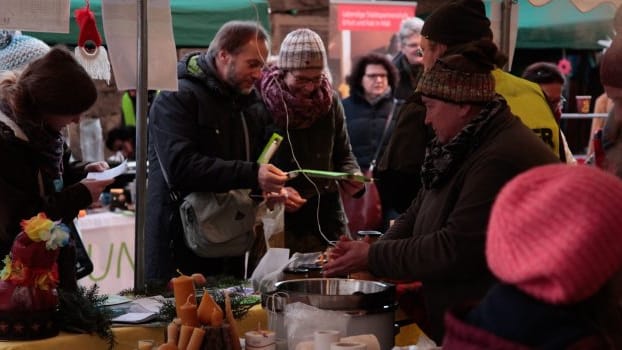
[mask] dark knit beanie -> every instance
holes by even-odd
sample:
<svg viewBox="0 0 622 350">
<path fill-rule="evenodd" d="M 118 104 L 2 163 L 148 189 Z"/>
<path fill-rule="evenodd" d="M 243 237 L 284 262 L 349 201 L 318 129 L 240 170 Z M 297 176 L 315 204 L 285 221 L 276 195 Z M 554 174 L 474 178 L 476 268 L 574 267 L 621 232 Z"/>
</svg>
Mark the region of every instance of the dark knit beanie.
<svg viewBox="0 0 622 350">
<path fill-rule="evenodd" d="M 492 32 L 490 28 L 490 21 L 486 16 L 484 3 L 480 0 L 459 0 L 447 3 L 433 11 L 425 21 L 421 34 L 428 39 L 449 46 L 461 44 L 485 38 L 492 39 Z"/>
<path fill-rule="evenodd" d="M 491 55 L 496 52 L 493 44 L 480 41 L 479 45 L 473 45 L 461 54 L 451 54 L 438 59 L 430 70 L 424 72 L 419 81 L 416 91 L 426 96 L 454 103 L 485 103 L 492 100 L 495 95 L 495 82 L 491 72 L 494 67 Z"/>
</svg>

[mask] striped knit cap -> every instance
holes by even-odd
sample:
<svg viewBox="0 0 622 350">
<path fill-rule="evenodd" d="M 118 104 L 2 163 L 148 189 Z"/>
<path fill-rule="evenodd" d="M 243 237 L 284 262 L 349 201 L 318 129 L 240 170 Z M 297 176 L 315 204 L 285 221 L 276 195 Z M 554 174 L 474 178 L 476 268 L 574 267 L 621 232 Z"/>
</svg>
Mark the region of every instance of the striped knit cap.
<svg viewBox="0 0 622 350">
<path fill-rule="evenodd" d="M 18 31 L 14 31 L 0 30 L 0 71 L 20 69 L 30 62 L 45 55 L 50 49 L 50 47 L 42 41 L 33 37 L 27 35 L 23 35 Z"/>
<path fill-rule="evenodd" d="M 308 28 L 303 28 L 291 32 L 286 36 L 281 45 L 277 65 L 280 69 L 285 70 L 316 69 L 324 69 L 327 61 L 325 48 L 322 40 L 318 34 Z"/>
<path fill-rule="evenodd" d="M 416 91 L 428 97 L 442 100 L 453 103 L 484 103 L 492 100 L 495 95 L 495 81 L 489 69 L 479 67 L 477 63 L 473 62 L 469 59 L 461 54 L 455 54 L 438 59 L 428 71 L 425 71 L 419 81 Z"/>
<path fill-rule="evenodd" d="M 598 291 L 622 266 L 622 216 L 619 211 L 622 206 L 622 182 L 617 177 L 593 167 L 583 166 L 571 166 L 558 164 L 538 167 L 521 174 L 511 181 L 502 189 L 493 206 L 487 234 L 486 254 L 490 270 L 502 281 L 512 285 L 535 298 L 551 304 L 571 304 L 587 299 Z"/>
</svg>

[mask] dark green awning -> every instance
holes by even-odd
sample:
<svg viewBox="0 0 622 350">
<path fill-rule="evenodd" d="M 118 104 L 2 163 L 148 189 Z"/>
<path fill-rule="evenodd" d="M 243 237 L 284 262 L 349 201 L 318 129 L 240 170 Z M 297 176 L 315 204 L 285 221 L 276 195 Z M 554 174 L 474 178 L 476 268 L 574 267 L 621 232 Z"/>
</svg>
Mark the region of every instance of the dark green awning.
<svg viewBox="0 0 622 350">
<path fill-rule="evenodd" d="M 269 12 L 269 6 L 267 0 L 252 0 L 252 4 L 249 0 L 171 0 L 171 7 L 175 40 L 178 47 L 206 47 L 222 24 L 231 20 L 259 20 L 266 29 L 270 31 Z M 37 37 L 50 44 L 60 43 L 64 44 L 75 45 L 78 37 L 78 27 L 73 16 L 74 9 L 85 7 L 85 0 L 71 0 L 70 34 L 61 34 L 37 32 L 27 32 L 27 34 Z M 96 16 L 100 33 L 105 40 L 101 18 L 101 0 L 90 0 L 90 7 Z"/>
</svg>

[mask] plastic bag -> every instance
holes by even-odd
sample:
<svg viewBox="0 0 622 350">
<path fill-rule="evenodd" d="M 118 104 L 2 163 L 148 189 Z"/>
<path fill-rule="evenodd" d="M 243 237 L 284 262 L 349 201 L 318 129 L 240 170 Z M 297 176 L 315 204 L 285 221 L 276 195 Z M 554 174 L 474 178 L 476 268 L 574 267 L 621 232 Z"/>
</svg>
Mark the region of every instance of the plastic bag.
<svg viewBox="0 0 622 350">
<path fill-rule="evenodd" d="M 274 284 L 282 279 L 283 273 L 283 269 L 289 262 L 289 256 L 290 252 L 289 249 L 281 248 L 269 248 L 265 255 L 264 255 L 251 275 L 251 281 L 254 290 L 262 292 L 273 292 L 275 288 Z"/>
<path fill-rule="evenodd" d="M 349 317 L 342 311 L 333 311 L 320 309 L 300 302 L 295 303 L 287 304 L 284 311 L 284 322 L 287 334 L 288 345 L 288 349 L 295 349 L 297 344 L 301 342 L 313 340 L 314 332 L 322 330 L 338 330 L 343 336 L 347 331 Z"/>
<path fill-rule="evenodd" d="M 285 208 L 283 203 L 277 203 L 272 211 L 264 205 L 262 205 L 258 214 L 258 218 L 260 219 L 263 226 L 263 231 L 267 249 L 268 248 L 285 248 L 285 241 L 284 218 Z"/>
<path fill-rule="evenodd" d="M 98 118 L 93 118 L 83 117 L 80 121 L 80 146 L 82 154 L 82 161 L 89 162 L 104 161 L 104 149 L 103 134 L 100 119 Z"/>
</svg>

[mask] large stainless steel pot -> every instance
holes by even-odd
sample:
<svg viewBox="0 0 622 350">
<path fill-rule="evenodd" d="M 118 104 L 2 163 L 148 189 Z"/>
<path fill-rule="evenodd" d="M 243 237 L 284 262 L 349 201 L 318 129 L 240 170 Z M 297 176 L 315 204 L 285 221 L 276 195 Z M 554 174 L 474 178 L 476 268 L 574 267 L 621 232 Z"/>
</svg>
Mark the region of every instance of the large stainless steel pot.
<svg viewBox="0 0 622 350">
<path fill-rule="evenodd" d="M 349 318 L 348 327 L 345 336 L 364 334 L 373 334 L 378 338 L 382 349 L 392 349 L 394 342 L 394 322 L 396 305 L 395 286 L 388 283 L 348 279 L 313 278 L 282 281 L 275 284 L 276 289 L 275 293 L 263 296 L 264 307 L 269 310 L 271 323 L 270 328 L 276 331 L 279 338 L 286 338 L 286 329 L 282 312 L 288 303 L 301 302 L 321 309 L 335 311 L 343 311 Z"/>
</svg>

